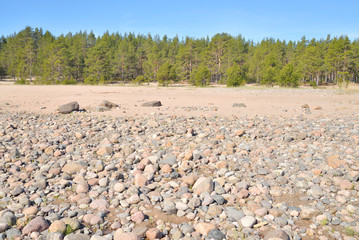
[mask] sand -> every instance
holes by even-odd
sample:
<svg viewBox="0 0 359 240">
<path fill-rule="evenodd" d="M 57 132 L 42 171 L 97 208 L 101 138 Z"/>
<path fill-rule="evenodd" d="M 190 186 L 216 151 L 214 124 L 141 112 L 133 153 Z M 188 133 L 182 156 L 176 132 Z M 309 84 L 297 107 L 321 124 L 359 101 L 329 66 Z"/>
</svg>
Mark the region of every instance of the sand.
<svg viewBox="0 0 359 240">
<path fill-rule="evenodd" d="M 359 94 L 358 90 L 320 89 L 301 89 L 255 88 L 251 87 L 237 88 L 212 87 L 204 88 L 182 87 L 151 87 L 114 86 L 46 86 L 0 84 L 0 110 L 7 111 L 22 111 L 40 113 L 56 113 L 58 106 L 75 100 L 80 104 L 80 108 L 92 110 L 90 114 L 96 115 L 127 116 L 141 116 L 152 113 L 186 116 L 222 116 L 226 117 L 237 116 L 265 116 L 290 117 L 303 114 L 302 104 L 308 104 L 310 108 L 312 117 L 321 117 L 326 116 L 330 117 L 359 114 Z M 104 99 L 119 104 L 120 108 L 111 111 L 100 113 L 94 111 L 95 107 L 99 105 Z M 142 102 L 157 100 L 162 102 L 163 107 L 141 107 Z M 245 103 L 245 108 L 234 108 L 233 103 Z M 319 106 L 323 110 L 314 110 Z"/>
</svg>

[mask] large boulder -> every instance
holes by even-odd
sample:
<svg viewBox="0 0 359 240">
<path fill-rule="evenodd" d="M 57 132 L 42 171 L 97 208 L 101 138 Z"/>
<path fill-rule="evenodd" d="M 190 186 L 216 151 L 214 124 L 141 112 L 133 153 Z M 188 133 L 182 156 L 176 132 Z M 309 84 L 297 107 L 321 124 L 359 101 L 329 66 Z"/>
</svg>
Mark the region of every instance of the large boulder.
<svg viewBox="0 0 359 240">
<path fill-rule="evenodd" d="M 141 106 L 146 107 L 157 107 L 162 106 L 162 105 L 160 101 L 149 101 L 151 102 L 146 102 L 141 105 Z"/>
<path fill-rule="evenodd" d="M 77 111 L 79 110 L 79 106 L 78 102 L 74 101 L 75 102 L 71 102 L 63 105 L 59 107 L 59 112 L 63 114 L 67 114 L 73 112 L 73 111 Z"/>
</svg>

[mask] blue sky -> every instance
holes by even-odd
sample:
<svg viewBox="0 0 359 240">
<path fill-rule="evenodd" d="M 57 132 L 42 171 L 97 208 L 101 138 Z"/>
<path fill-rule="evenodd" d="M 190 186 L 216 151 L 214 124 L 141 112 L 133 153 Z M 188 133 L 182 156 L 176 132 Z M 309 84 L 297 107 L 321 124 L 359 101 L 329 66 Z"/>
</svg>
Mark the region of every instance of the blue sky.
<svg viewBox="0 0 359 240">
<path fill-rule="evenodd" d="M 240 34 L 247 39 L 251 39 L 257 42 L 266 37 L 272 37 L 284 40 L 298 40 L 305 35 L 307 39 L 316 38 L 325 38 L 329 33 L 333 36 L 347 35 L 352 40 L 359 38 L 359 18 L 358 14 L 359 0 L 294 0 L 254 0 L 220 1 L 204 0 L 194 1 L 182 0 L 162 1 L 158 0 L 130 1 L 101 0 L 95 1 L 89 0 L 85 1 L 81 0 L 3 0 L 1 6 L 2 10 L 0 16 L 0 35 L 8 35 L 22 30 L 25 26 L 40 27 L 51 32 L 57 36 L 63 33 L 93 30 L 96 35 L 102 35 L 105 31 L 122 33 L 129 32 L 145 34 L 149 33 L 173 37 L 177 35 L 181 38 L 186 36 L 197 37 L 211 37 L 217 33 L 225 32 L 234 35 Z"/>
</svg>

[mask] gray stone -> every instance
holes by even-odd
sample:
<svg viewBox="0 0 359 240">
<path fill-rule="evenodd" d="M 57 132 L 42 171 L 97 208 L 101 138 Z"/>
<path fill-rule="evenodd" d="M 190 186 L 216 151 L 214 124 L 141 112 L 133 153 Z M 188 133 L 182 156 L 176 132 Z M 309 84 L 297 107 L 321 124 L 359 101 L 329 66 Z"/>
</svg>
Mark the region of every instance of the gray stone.
<svg viewBox="0 0 359 240">
<path fill-rule="evenodd" d="M 114 108 L 119 107 L 119 105 L 109 101 L 105 100 L 103 100 L 101 104 L 100 102 L 100 106 L 106 107 L 106 108 L 110 109 Z"/>
<path fill-rule="evenodd" d="M 242 218 L 241 217 L 240 221 L 243 227 L 246 228 L 252 228 L 257 221 L 255 217 L 251 216 L 246 216 Z"/>
<path fill-rule="evenodd" d="M 19 186 L 15 187 L 11 192 L 10 191 L 11 195 L 16 196 L 20 195 L 23 191 L 23 189 Z"/>
<path fill-rule="evenodd" d="M 48 234 L 46 239 L 49 240 L 62 240 L 64 239 L 64 235 L 61 233 L 57 232 L 55 233 L 50 233 Z"/>
<path fill-rule="evenodd" d="M 247 106 L 243 103 L 233 103 L 232 107 L 240 108 L 244 108 Z"/>
<path fill-rule="evenodd" d="M 177 210 L 176 207 L 176 203 L 175 205 L 174 201 L 170 200 L 165 200 L 164 203 L 163 207 L 163 211 L 164 211 L 168 214 L 176 214 Z"/>
<path fill-rule="evenodd" d="M 219 230 L 218 229 L 214 229 L 210 231 L 207 237 L 207 239 L 211 239 L 212 240 L 212 239 L 216 240 L 220 240 L 225 239 L 225 235 Z"/>
<path fill-rule="evenodd" d="M 146 102 L 141 105 L 141 106 L 146 107 L 157 107 L 162 106 L 162 105 L 160 101 L 149 101 L 151 102 Z"/>
<path fill-rule="evenodd" d="M 170 156 L 168 157 L 163 159 L 159 161 L 159 164 L 163 165 L 168 164 L 171 166 L 172 166 L 178 163 L 175 156 Z"/>
<path fill-rule="evenodd" d="M 185 234 L 190 234 L 196 230 L 190 225 L 186 223 L 184 224 L 180 227 L 181 231 Z"/>
<path fill-rule="evenodd" d="M 257 172 L 258 172 L 259 175 L 265 175 L 269 174 L 268 170 L 264 168 L 259 168 Z"/>
<path fill-rule="evenodd" d="M 281 217 L 277 217 L 276 219 L 275 217 L 275 222 L 280 226 L 278 227 L 283 227 L 288 224 L 288 222 L 285 218 Z"/>
<path fill-rule="evenodd" d="M 245 214 L 241 211 L 237 209 L 234 207 L 228 207 L 226 208 L 227 212 L 227 215 L 229 220 L 232 221 L 238 221 L 244 217 L 245 217 Z"/>
<path fill-rule="evenodd" d="M 79 106 L 78 102 L 74 101 L 75 102 L 71 102 L 63 105 L 59 107 L 59 112 L 63 114 L 67 114 L 73 112 L 73 111 L 77 111 L 79 110 Z"/>
<path fill-rule="evenodd" d="M 17 236 L 21 236 L 21 232 L 20 230 L 15 228 L 12 228 L 10 229 L 5 232 L 7 239 L 12 239 L 16 237 Z"/>
<path fill-rule="evenodd" d="M 340 219 L 336 218 L 332 220 L 331 224 L 333 225 L 337 225 L 341 224 L 342 221 Z"/>
<path fill-rule="evenodd" d="M 213 195 L 212 198 L 213 198 L 216 203 L 217 201 L 217 204 L 221 205 L 225 203 L 226 200 L 225 199 L 223 196 L 219 195 L 215 194 L 217 195 Z"/>
<path fill-rule="evenodd" d="M 97 112 L 101 112 L 110 111 L 110 109 L 104 106 L 96 106 L 95 111 Z"/>
</svg>

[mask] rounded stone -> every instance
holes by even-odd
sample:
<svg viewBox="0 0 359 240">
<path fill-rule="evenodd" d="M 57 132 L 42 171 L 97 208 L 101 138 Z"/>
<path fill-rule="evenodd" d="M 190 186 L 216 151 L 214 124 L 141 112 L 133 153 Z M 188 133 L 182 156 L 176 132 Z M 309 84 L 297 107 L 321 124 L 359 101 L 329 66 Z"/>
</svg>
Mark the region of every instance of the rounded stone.
<svg viewBox="0 0 359 240">
<path fill-rule="evenodd" d="M 246 216 L 242 218 L 241 219 L 240 221 L 242 225 L 244 228 L 252 228 L 257 221 L 255 217 L 251 216 Z"/>
<path fill-rule="evenodd" d="M 277 229 L 275 230 L 270 231 L 264 236 L 264 240 L 289 240 L 290 238 L 288 234 L 283 230 L 279 229 Z"/>
</svg>

